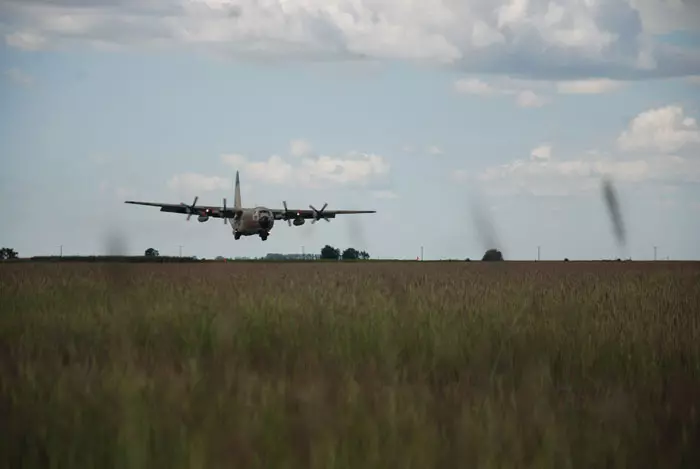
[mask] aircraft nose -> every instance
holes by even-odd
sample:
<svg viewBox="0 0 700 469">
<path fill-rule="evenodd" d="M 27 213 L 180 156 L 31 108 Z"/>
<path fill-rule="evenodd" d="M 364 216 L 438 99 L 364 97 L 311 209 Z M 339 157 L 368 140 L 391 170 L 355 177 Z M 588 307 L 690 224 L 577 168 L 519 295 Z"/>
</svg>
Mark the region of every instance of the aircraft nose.
<svg viewBox="0 0 700 469">
<path fill-rule="evenodd" d="M 269 229 L 271 226 L 270 219 L 268 216 L 264 216 L 260 218 L 259 221 L 261 228 L 265 229 Z"/>
</svg>

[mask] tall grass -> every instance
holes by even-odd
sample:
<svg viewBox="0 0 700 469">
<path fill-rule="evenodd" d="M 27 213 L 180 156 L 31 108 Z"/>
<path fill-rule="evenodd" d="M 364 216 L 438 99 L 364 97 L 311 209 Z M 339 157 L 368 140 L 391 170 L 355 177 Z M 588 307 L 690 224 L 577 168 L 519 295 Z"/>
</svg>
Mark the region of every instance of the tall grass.
<svg viewBox="0 0 700 469">
<path fill-rule="evenodd" d="M 0 457 L 4 467 L 79 468 L 245 468 L 530 467 L 700 467 L 700 264 L 652 263 L 500 263 L 400 264 L 364 263 L 310 264 L 132 265 L 48 264 L 0 265 Z"/>
</svg>

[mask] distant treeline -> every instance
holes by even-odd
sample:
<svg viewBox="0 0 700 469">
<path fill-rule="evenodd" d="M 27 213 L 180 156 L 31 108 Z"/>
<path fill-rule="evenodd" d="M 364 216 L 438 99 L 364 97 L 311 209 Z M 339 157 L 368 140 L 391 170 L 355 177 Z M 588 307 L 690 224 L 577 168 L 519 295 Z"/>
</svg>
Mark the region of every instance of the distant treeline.
<svg viewBox="0 0 700 469">
<path fill-rule="evenodd" d="M 37 262 L 115 262 L 142 263 L 195 263 L 250 262 L 263 262 L 267 263 L 286 262 L 328 262 L 327 260 L 315 258 L 303 259 L 292 258 L 288 259 L 281 258 L 281 259 L 260 258 L 230 259 L 223 258 L 211 259 L 199 259 L 195 257 L 163 256 L 149 256 L 143 255 L 141 256 L 35 256 L 27 258 L 20 258 L 10 259 L 3 261 L 8 263 Z M 337 262 L 337 260 L 331 260 L 331 262 Z"/>
<path fill-rule="evenodd" d="M 21 258 L 11 259 L 2 261 L 8 263 L 47 262 L 101 262 L 156 263 L 215 263 L 232 262 L 236 263 L 255 262 L 269 263 L 330 262 L 419 262 L 414 259 L 401 260 L 403 259 L 342 260 L 311 258 L 307 259 L 291 258 L 235 258 L 199 259 L 195 257 L 162 256 L 67 256 L 35 256 L 27 258 Z M 426 261 L 429 262 L 445 262 L 451 260 L 444 260 L 442 261 Z M 456 259 L 452 261 L 460 261 Z"/>
<path fill-rule="evenodd" d="M 14 259 L 8 262 L 122 262 L 145 263 L 183 263 L 202 262 L 207 260 L 200 260 L 193 257 L 165 256 L 117 256 L 36 256 L 28 258 Z"/>
</svg>

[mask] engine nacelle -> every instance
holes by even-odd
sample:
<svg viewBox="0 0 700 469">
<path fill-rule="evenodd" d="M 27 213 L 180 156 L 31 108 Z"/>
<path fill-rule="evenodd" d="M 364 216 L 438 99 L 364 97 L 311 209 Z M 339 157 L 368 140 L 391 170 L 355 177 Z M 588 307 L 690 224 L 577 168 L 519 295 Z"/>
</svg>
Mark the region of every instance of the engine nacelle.
<svg viewBox="0 0 700 469">
<path fill-rule="evenodd" d="M 209 220 L 209 216 L 205 215 L 202 215 L 198 216 L 198 221 L 201 222 L 205 222 Z"/>
<path fill-rule="evenodd" d="M 305 223 L 305 219 L 303 218 L 295 218 L 293 222 L 294 225 L 296 226 L 300 226 L 304 224 Z"/>
</svg>

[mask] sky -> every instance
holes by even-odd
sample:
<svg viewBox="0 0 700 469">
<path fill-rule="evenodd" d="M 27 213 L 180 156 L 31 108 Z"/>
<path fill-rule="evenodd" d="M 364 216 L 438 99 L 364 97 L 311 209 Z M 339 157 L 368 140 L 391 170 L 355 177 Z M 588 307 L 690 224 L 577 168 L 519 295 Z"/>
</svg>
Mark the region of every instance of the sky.
<svg viewBox="0 0 700 469">
<path fill-rule="evenodd" d="M 226 256 L 262 256 L 269 253 L 319 252 L 325 244 L 366 249 L 373 258 L 415 259 L 423 246 L 425 259 L 479 259 L 487 248 L 498 247 L 507 259 L 536 259 L 539 245 L 541 259 L 653 258 L 655 245 L 659 258 L 700 260 L 700 1 L 671 0 L 0 0 L 0 136 L 3 168 L 0 172 L 0 245 L 16 249 L 22 257 L 38 255 L 105 254 L 111 239 L 120 238 L 129 254 L 140 254 L 152 246 L 163 255 Z M 232 204 L 235 172 L 240 171 L 243 206 L 316 208 L 376 210 L 377 214 L 340 216 L 331 221 L 296 227 L 277 220 L 268 240 L 247 236 L 237 241 L 220 218 L 203 223 L 153 208 L 124 204 L 125 200 L 164 202 L 221 205 L 224 197 Z M 601 190 L 601 180 L 612 179 L 624 219 L 626 245 L 617 244 Z"/>
</svg>

